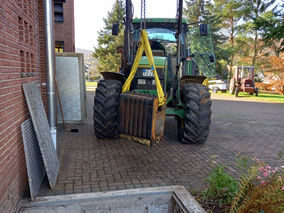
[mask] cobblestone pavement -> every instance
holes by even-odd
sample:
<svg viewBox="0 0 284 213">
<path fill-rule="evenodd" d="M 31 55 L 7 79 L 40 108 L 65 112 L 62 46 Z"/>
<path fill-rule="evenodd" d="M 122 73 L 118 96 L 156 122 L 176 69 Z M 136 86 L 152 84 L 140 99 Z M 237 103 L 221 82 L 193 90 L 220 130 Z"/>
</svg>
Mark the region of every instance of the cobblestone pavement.
<svg viewBox="0 0 284 213">
<path fill-rule="evenodd" d="M 182 144 L 177 140 L 176 125 L 174 118 L 168 118 L 166 121 L 165 140 L 157 146 L 150 148 L 134 142 L 121 139 L 113 140 L 104 140 L 98 139 L 94 136 L 92 124 L 92 106 L 94 91 L 88 93 L 88 119 L 85 125 L 72 125 L 72 128 L 79 128 L 79 133 L 65 133 L 59 127 L 58 140 L 58 152 L 61 164 L 60 170 L 55 190 L 49 190 L 46 184 L 42 186 L 40 195 L 50 195 L 117 190 L 154 186 L 177 185 L 184 185 L 189 191 L 196 190 L 202 190 L 206 185 L 205 181 L 212 168 L 208 160 L 215 156 L 216 163 L 221 163 L 227 166 L 230 173 L 236 175 L 237 171 L 235 160 L 237 153 L 245 154 L 251 157 L 257 157 L 273 165 L 281 165 L 280 159 L 276 156 L 280 150 L 284 151 L 284 104 L 277 104 L 213 100 L 212 109 L 212 122 L 208 141 L 202 145 L 194 145 Z"/>
</svg>

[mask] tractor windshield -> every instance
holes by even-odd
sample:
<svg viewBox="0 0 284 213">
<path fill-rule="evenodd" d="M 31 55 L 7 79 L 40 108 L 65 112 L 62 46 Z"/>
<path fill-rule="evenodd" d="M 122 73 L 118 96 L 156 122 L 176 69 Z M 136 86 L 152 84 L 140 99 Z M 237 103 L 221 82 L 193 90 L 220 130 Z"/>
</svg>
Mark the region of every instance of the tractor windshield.
<svg viewBox="0 0 284 213">
<path fill-rule="evenodd" d="M 175 33 L 175 31 L 169 29 L 161 28 L 149 28 L 151 29 L 146 29 L 148 36 L 150 40 L 158 40 L 166 42 L 176 42 Z"/>
<path fill-rule="evenodd" d="M 159 27 L 153 27 L 155 28 L 150 28 L 146 29 L 151 47 L 154 55 L 159 56 L 176 56 L 177 54 L 177 41 L 175 35 L 175 30 Z M 134 41 L 137 42 L 139 38 L 139 30 L 135 30 L 134 37 Z M 183 39 L 181 40 L 182 44 L 184 43 Z"/>
<path fill-rule="evenodd" d="M 251 78 L 251 70 L 248 68 L 244 68 L 242 74 L 241 78 Z"/>
<path fill-rule="evenodd" d="M 170 29 L 164 28 L 148 28 L 150 29 L 146 29 L 150 43 L 151 47 L 154 51 L 157 50 L 163 50 L 164 53 L 160 54 L 162 56 L 176 56 L 177 54 L 177 46 L 176 42 L 175 31 Z"/>
</svg>

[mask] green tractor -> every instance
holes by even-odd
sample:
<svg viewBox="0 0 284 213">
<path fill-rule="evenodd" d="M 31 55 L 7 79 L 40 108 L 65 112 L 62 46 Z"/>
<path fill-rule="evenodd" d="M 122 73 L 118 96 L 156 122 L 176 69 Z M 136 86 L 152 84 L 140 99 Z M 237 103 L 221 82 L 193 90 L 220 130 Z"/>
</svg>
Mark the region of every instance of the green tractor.
<svg viewBox="0 0 284 213">
<path fill-rule="evenodd" d="M 182 0 L 179 0 L 177 19 L 162 18 L 140 19 L 132 19 L 132 5 L 131 0 L 126 0 L 126 13 L 124 37 L 124 46 L 118 49 L 122 56 L 121 73 L 102 72 L 103 78 L 98 84 L 94 100 L 94 130 L 97 138 L 111 138 L 124 137 L 150 146 L 158 143 L 163 139 L 165 122 L 165 116 L 175 116 L 177 121 L 178 137 L 181 142 L 200 144 L 206 142 L 208 136 L 211 116 L 211 102 L 208 87 L 204 84 L 206 77 L 215 75 L 215 57 L 213 51 L 209 28 L 207 24 L 201 24 L 197 27 L 190 27 L 186 20 L 182 18 Z M 118 24 L 113 24 L 113 35 L 118 35 Z"/>
</svg>

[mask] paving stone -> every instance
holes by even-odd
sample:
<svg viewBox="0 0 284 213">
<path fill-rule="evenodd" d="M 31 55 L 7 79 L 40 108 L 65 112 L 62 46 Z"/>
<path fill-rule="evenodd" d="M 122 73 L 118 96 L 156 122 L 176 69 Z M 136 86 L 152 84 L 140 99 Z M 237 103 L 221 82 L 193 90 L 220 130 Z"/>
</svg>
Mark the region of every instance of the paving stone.
<svg viewBox="0 0 284 213">
<path fill-rule="evenodd" d="M 64 193 L 67 194 L 73 194 L 74 193 L 73 189 L 71 190 L 65 190 Z"/>
<path fill-rule="evenodd" d="M 82 193 L 84 191 L 81 189 L 74 189 L 74 193 Z"/>
<path fill-rule="evenodd" d="M 142 186 L 142 184 L 134 184 L 134 187 L 137 188 L 141 188 Z"/>
<path fill-rule="evenodd" d="M 103 181 L 100 181 L 99 184 L 100 187 L 104 187 L 108 186 L 108 183 Z"/>
<path fill-rule="evenodd" d="M 74 180 L 74 186 L 82 186 L 83 184 L 81 179 L 78 179 Z"/>
<path fill-rule="evenodd" d="M 122 190 L 126 189 L 126 186 L 124 185 L 119 185 L 117 186 L 118 190 Z"/>
<path fill-rule="evenodd" d="M 107 187 L 100 187 L 100 191 L 105 192 L 105 191 L 109 191 L 109 188 Z"/>
<path fill-rule="evenodd" d="M 91 188 L 89 187 L 87 188 L 83 188 L 83 193 L 86 193 L 91 192 Z"/>
<path fill-rule="evenodd" d="M 54 191 L 54 195 L 63 195 L 65 193 L 64 189 L 60 190 L 56 190 Z"/>
<path fill-rule="evenodd" d="M 109 190 L 112 191 L 113 191 L 117 190 L 117 186 L 113 185 L 115 186 L 109 186 Z"/>
<path fill-rule="evenodd" d="M 65 188 L 65 184 L 56 184 L 56 191 L 59 190 L 64 190 Z"/>
<path fill-rule="evenodd" d="M 91 188 L 91 192 L 100 192 L 100 188 L 98 187 L 96 188 Z"/>
</svg>

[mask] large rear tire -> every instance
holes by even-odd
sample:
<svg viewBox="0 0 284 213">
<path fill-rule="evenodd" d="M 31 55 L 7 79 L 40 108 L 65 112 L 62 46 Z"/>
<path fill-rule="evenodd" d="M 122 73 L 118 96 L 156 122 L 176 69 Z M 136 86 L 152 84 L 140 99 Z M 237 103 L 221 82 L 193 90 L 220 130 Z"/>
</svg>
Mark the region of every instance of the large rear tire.
<svg viewBox="0 0 284 213">
<path fill-rule="evenodd" d="M 207 86 L 199 84 L 193 83 L 187 83 L 182 88 L 182 97 L 185 104 L 186 105 L 185 110 L 185 116 L 184 120 L 178 119 L 179 134 L 179 139 L 184 143 L 189 143 L 202 144 L 206 142 L 209 133 L 209 129 L 211 121 L 211 105 L 210 94 Z"/>
<path fill-rule="evenodd" d="M 94 99 L 94 108 L 93 106 L 94 114 L 93 118 L 94 122 L 94 127 L 95 135 L 99 138 L 116 138 L 118 135 L 118 128 L 119 124 L 118 117 L 119 97 L 121 92 L 122 83 L 118 80 L 106 80 L 104 79 L 99 82 L 97 87 L 96 92 Z"/>
</svg>

